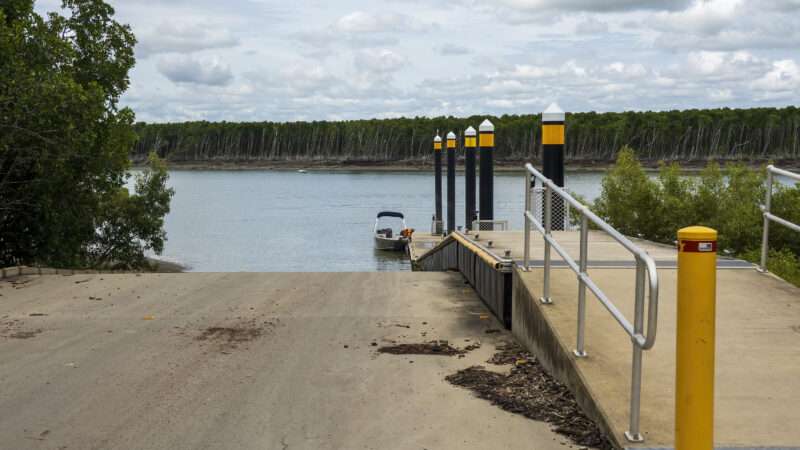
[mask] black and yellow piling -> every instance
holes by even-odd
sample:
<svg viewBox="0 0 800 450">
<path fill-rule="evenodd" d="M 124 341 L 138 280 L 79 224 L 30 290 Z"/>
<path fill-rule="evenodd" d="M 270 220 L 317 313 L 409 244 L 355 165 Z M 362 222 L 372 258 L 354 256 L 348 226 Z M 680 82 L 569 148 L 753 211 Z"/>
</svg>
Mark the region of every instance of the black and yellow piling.
<svg viewBox="0 0 800 450">
<path fill-rule="evenodd" d="M 557 104 L 553 103 L 542 113 L 542 143 L 543 175 L 551 180 L 559 187 L 564 187 L 564 158 L 565 136 L 565 113 Z M 565 226 L 565 211 L 563 199 L 558 196 L 553 196 L 551 205 L 552 217 L 551 222 L 553 230 L 563 230 Z"/>
<path fill-rule="evenodd" d="M 434 139 L 433 147 L 434 153 L 435 179 L 435 204 L 434 227 L 434 234 L 442 234 L 442 150 L 442 139 L 438 134 Z"/>
<path fill-rule="evenodd" d="M 465 164 L 465 227 L 472 230 L 472 223 L 476 218 L 475 214 L 476 204 L 476 168 L 475 164 L 476 158 L 475 154 L 477 145 L 477 131 L 471 126 L 464 132 Z"/>
<path fill-rule="evenodd" d="M 495 144 L 495 126 L 486 118 L 479 127 L 479 140 L 478 144 L 480 148 L 480 176 L 479 217 L 481 221 L 486 220 L 490 221 L 494 219 L 493 208 L 493 185 L 494 181 L 493 170 L 493 156 Z M 485 229 L 492 229 L 491 223 L 484 226 Z"/>
<path fill-rule="evenodd" d="M 456 187 L 456 136 L 453 132 L 449 132 L 446 137 L 447 157 L 447 232 L 448 234 L 454 231 L 456 227 L 455 201 L 456 197 L 455 193 Z"/>
</svg>

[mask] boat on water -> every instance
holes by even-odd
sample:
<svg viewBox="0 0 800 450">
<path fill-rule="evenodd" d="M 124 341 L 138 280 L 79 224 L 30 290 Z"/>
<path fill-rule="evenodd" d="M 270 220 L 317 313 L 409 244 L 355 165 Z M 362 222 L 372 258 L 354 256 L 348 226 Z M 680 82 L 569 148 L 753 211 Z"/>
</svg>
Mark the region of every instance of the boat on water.
<svg viewBox="0 0 800 450">
<path fill-rule="evenodd" d="M 377 214 L 374 230 L 374 234 L 375 248 L 379 250 L 389 250 L 400 251 L 405 249 L 414 230 L 407 227 L 402 213 L 390 211 L 382 211 Z M 392 219 L 400 219 L 400 227 L 393 227 L 385 225 Z"/>
</svg>

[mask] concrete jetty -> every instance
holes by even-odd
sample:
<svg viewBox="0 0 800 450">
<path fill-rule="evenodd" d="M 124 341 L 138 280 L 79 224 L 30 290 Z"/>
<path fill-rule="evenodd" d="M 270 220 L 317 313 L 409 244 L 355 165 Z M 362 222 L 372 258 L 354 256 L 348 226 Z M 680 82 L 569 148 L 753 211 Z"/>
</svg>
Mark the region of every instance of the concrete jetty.
<svg viewBox="0 0 800 450">
<path fill-rule="evenodd" d="M 602 306 L 589 294 L 587 298 L 586 358 L 576 358 L 573 353 L 576 339 L 577 279 L 554 252 L 551 285 L 552 304 L 542 305 L 543 273 L 541 266 L 544 243 L 540 236 L 534 235 L 531 242 L 531 270 L 520 267 L 523 254 L 523 232 L 482 231 L 463 236 L 495 254 L 507 255 L 514 261 L 511 328 L 515 337 L 537 355 L 553 374 L 569 386 L 587 412 L 604 427 L 620 448 L 673 448 L 674 414 L 676 297 L 676 248 L 634 239 L 656 261 L 660 282 L 658 332 L 655 348 L 644 353 L 641 426 L 645 441 L 640 444 L 628 442 L 623 433 L 627 430 L 631 379 L 631 340 Z M 719 259 L 717 275 L 717 365 L 715 447 L 720 448 L 800 448 L 800 371 L 800 289 L 772 275 L 758 272 L 753 265 L 743 261 Z M 634 267 L 630 254 L 602 232 L 592 230 L 589 234 L 589 275 L 628 317 L 633 317 Z M 430 252 L 440 250 L 441 236 L 417 236 L 409 252 L 413 262 L 431 258 Z M 573 256 L 579 253 L 579 233 L 567 231 L 553 231 L 554 238 Z"/>
<path fill-rule="evenodd" d="M 362 449 L 564 449 L 565 438 L 550 431 L 548 425 L 504 411 L 445 381 L 443 377 L 472 365 L 485 364 L 499 343 L 512 340 L 457 273 L 246 273 L 98 274 L 13 276 L 0 282 L 0 447 L 11 449 Z M 481 347 L 459 357 L 377 354 L 377 347 L 392 342 L 423 342 L 442 338 L 460 348 L 480 341 Z"/>
</svg>

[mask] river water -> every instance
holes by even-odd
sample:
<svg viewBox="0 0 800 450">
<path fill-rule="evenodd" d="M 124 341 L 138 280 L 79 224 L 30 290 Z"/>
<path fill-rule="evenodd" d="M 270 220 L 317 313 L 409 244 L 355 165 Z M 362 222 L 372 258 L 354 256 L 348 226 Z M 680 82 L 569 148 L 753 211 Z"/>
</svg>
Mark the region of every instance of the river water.
<svg viewBox="0 0 800 450">
<path fill-rule="evenodd" d="M 429 232 L 434 208 L 433 175 L 427 172 L 315 172 L 301 173 L 290 171 L 170 171 L 170 184 L 175 190 L 170 213 L 166 219 L 167 242 L 161 258 L 187 266 L 192 271 L 374 271 L 411 269 L 408 261 L 399 253 L 374 251 L 372 233 L 376 213 L 381 210 L 395 210 L 405 213 L 407 224 L 419 233 Z M 498 174 L 495 178 L 495 218 L 509 220 L 512 229 L 522 229 L 523 179 L 521 174 Z M 568 189 L 592 200 L 598 195 L 603 172 L 576 172 L 565 175 Z M 464 178 L 457 177 L 457 225 L 464 225 Z M 444 210 L 446 216 L 446 182 Z"/>
</svg>

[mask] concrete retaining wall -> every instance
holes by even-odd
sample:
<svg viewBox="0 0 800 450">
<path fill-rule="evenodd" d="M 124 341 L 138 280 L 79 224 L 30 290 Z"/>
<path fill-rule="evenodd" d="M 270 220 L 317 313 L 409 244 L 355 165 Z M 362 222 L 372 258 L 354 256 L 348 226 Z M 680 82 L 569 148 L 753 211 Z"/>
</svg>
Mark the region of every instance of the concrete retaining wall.
<svg viewBox="0 0 800 450">
<path fill-rule="evenodd" d="M 414 270 L 431 271 L 459 271 L 475 290 L 481 299 L 506 328 L 512 328 L 511 320 L 512 274 L 507 268 L 501 269 L 496 267 L 497 262 L 489 262 L 483 257 L 461 243 L 456 239 L 447 239 L 416 262 Z"/>
<path fill-rule="evenodd" d="M 515 266 L 513 276 L 512 317 L 512 333 L 516 339 L 534 354 L 547 371 L 559 381 L 567 386 L 574 395 L 585 414 L 591 419 L 596 422 L 618 448 L 624 448 L 619 442 L 615 442 L 615 435 L 599 405 L 595 402 L 585 381 L 576 367 L 572 351 L 560 342 L 546 316 L 542 310 L 543 306 L 539 300 L 540 293 L 532 286 L 526 285 L 519 277 L 520 268 Z"/>
</svg>

